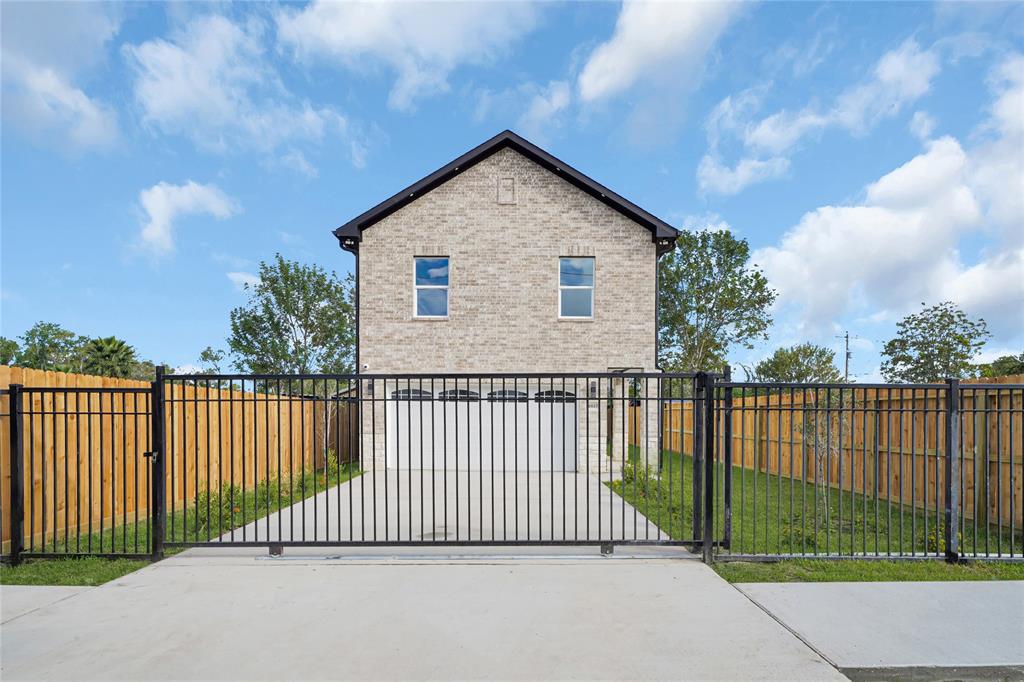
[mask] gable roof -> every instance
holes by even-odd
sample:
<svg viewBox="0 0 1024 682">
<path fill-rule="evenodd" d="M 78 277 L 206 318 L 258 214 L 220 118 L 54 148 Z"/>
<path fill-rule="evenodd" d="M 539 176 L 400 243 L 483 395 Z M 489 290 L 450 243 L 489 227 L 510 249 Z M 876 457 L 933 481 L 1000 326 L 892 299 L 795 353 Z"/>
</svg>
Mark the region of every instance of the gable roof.
<svg viewBox="0 0 1024 682">
<path fill-rule="evenodd" d="M 425 177 L 341 226 L 332 232 L 345 250 L 356 250 L 363 231 L 433 189 L 504 148 L 511 148 L 650 231 L 659 255 L 672 249 L 679 232 L 669 224 L 612 191 L 525 139 L 509 130 L 505 130 Z"/>
</svg>

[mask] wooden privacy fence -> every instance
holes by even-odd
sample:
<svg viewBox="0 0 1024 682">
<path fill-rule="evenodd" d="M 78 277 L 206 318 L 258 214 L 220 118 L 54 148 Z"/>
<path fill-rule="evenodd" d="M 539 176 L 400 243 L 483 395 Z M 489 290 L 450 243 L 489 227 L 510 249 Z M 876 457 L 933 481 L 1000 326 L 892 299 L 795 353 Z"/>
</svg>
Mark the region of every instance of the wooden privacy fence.
<svg viewBox="0 0 1024 682">
<path fill-rule="evenodd" d="M 732 420 L 732 465 L 800 481 L 823 484 L 932 510 L 944 505 L 945 467 L 946 389 L 900 388 L 859 389 L 852 383 L 849 388 L 832 390 L 804 388 L 759 391 L 734 389 Z M 963 518 L 982 518 L 1022 527 L 1024 502 L 1024 390 L 998 389 L 990 384 L 1024 384 L 1023 376 L 989 380 L 981 387 L 963 381 L 960 392 L 961 505 Z M 662 449 L 692 455 L 694 444 L 694 401 L 664 403 L 662 417 Z M 633 407 L 630 421 L 630 443 L 640 447 L 640 408 Z M 716 430 L 719 440 L 724 432 L 720 410 Z M 723 452 L 721 445 L 714 450 L 720 460 Z"/>
<path fill-rule="evenodd" d="M 149 513 L 149 466 L 144 456 L 151 444 L 151 384 L 147 382 L 0 366 L 0 390 L 14 383 L 46 391 L 25 390 L 21 396 L 24 486 L 24 535 L 38 544 L 69 534 L 90 533 L 104 527 L 146 520 Z M 313 466 L 322 466 L 331 452 L 341 464 L 356 458 L 358 428 L 347 402 L 306 396 L 289 396 L 192 384 L 187 386 L 168 382 L 165 392 L 166 495 L 168 509 L 181 508 L 199 493 L 229 483 L 244 488 Z M 10 399 L 6 391 L 0 398 L 0 525 L 5 549 L 10 539 Z M 278 452 L 284 464 L 278 469 Z"/>
</svg>

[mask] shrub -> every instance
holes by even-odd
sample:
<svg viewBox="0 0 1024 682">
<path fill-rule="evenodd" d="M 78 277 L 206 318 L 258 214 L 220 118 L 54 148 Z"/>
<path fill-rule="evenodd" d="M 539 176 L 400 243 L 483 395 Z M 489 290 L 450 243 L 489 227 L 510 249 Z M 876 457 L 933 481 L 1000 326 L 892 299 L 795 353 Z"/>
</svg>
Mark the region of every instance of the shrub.
<svg viewBox="0 0 1024 682">
<path fill-rule="evenodd" d="M 642 497 L 646 497 L 651 486 L 657 486 L 657 479 L 652 476 L 650 466 L 632 462 L 625 462 L 622 468 L 622 482 L 623 486 L 630 484 L 631 488 L 635 488 L 638 495 Z"/>
<path fill-rule="evenodd" d="M 946 548 L 946 540 L 943 528 L 939 527 L 930 529 L 926 541 L 926 551 L 929 553 L 935 553 L 937 554 L 944 553 Z M 962 547 L 963 541 L 962 534 L 958 532 L 958 542 Z"/>
</svg>

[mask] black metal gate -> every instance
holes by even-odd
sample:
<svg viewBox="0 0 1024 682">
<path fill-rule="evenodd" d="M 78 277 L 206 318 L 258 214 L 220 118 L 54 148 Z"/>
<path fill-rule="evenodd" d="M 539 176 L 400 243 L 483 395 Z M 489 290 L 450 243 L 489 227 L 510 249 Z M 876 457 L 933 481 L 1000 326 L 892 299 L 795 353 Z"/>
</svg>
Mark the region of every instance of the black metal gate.
<svg viewBox="0 0 1024 682">
<path fill-rule="evenodd" d="M 14 564 L 24 558 L 95 556 L 144 558 L 152 555 L 161 531 L 159 527 L 158 468 L 149 462 L 157 440 L 156 389 L 104 387 L 98 378 L 95 387 L 24 387 L 16 384 L 0 392 L 0 428 L 7 433 L 0 451 L 0 473 L 6 485 L 0 500 L 5 556 Z"/>
<path fill-rule="evenodd" d="M 156 555 L 166 547 L 259 545 L 278 551 L 287 546 L 448 545 L 578 545 L 655 544 L 700 547 L 707 557 L 725 527 L 713 519 L 724 511 L 715 481 L 716 457 L 713 375 L 702 374 L 582 373 L 575 374 L 417 375 L 160 375 L 161 403 L 154 409 L 156 450 L 164 454 L 154 465 L 165 490 L 153 489 L 166 518 L 154 518 Z M 681 420 L 675 442 L 671 430 L 673 414 Z"/>
</svg>

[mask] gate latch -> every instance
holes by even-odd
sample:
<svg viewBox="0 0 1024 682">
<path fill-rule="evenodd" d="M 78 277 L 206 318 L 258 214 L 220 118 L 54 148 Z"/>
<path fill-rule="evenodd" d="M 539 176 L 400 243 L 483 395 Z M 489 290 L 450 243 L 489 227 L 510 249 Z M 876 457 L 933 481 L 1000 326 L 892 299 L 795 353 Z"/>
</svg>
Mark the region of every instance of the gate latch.
<svg viewBox="0 0 1024 682">
<path fill-rule="evenodd" d="M 143 456 L 147 458 L 152 458 L 153 464 L 157 461 L 159 457 L 159 451 L 147 451 L 142 453 Z"/>
</svg>

